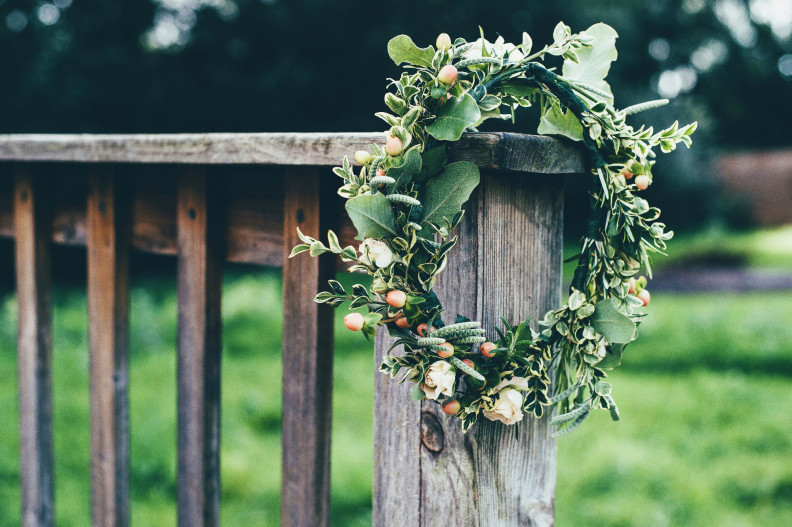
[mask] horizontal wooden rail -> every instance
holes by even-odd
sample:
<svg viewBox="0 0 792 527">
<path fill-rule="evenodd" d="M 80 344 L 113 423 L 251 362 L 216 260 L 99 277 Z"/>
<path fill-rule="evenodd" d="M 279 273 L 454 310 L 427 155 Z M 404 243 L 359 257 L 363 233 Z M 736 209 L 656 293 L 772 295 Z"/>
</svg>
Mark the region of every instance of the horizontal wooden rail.
<svg viewBox="0 0 792 527">
<path fill-rule="evenodd" d="M 350 157 L 355 150 L 365 148 L 372 144 L 384 144 L 382 133 L 276 133 L 226 134 L 111 135 L 0 135 L 0 160 L 37 161 L 139 163 L 296 165 L 335 166 L 345 154 Z M 584 158 L 574 145 L 544 136 L 539 136 L 498 132 L 467 134 L 450 148 L 449 155 L 452 160 L 469 160 L 484 169 L 546 174 L 581 173 L 584 168 Z"/>
</svg>

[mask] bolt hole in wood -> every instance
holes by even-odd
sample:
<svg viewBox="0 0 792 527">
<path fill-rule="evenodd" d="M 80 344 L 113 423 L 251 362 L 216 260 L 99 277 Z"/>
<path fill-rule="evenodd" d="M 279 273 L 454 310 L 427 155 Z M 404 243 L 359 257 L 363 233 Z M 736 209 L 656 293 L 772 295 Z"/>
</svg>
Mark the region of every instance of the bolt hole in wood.
<svg viewBox="0 0 792 527">
<path fill-rule="evenodd" d="M 189 219 L 194 220 L 196 217 L 196 211 L 194 208 L 190 208 L 188 211 L 188 215 Z"/>
<path fill-rule="evenodd" d="M 305 220 L 305 214 L 303 210 L 304 209 L 298 209 L 296 213 L 296 219 L 298 223 L 303 223 Z"/>
</svg>

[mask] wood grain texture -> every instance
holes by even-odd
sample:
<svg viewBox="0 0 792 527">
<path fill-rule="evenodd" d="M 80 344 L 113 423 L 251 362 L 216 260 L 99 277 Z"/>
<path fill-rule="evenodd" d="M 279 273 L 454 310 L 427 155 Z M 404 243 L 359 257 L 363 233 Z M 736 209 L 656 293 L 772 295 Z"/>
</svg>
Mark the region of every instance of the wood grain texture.
<svg viewBox="0 0 792 527">
<path fill-rule="evenodd" d="M 399 508 L 403 504 L 393 503 L 388 513 L 378 517 L 375 525 L 389 525 L 388 518 L 410 518 L 401 525 L 514 526 L 548 526 L 553 525 L 555 473 L 555 441 L 551 439 L 548 421 L 525 417 L 518 430 L 482 419 L 467 435 L 462 434 L 458 421 L 443 414 L 436 405 L 423 402 L 420 427 L 411 422 L 412 435 L 390 431 L 395 425 L 389 415 L 395 411 L 377 406 L 378 430 L 385 436 L 399 437 L 400 443 L 420 438 L 420 470 L 399 477 L 402 493 L 420 494 L 420 514 L 417 522 L 413 510 Z M 529 316 L 541 317 L 546 310 L 558 305 L 561 287 L 562 221 L 563 200 L 560 181 L 533 179 L 500 172 L 485 171 L 482 175 L 482 183 L 466 207 L 466 216 L 459 230 L 460 242 L 438 283 L 437 292 L 446 310 L 445 319 L 452 320 L 457 313 L 481 320 L 494 339 L 493 329 L 501 315 L 514 323 Z M 405 396 L 391 404 L 417 407 Z M 505 232 L 519 234 L 507 237 L 494 234 Z M 375 501 L 384 499 L 375 488 Z M 377 352 L 382 353 L 382 342 L 378 341 Z M 379 440 L 388 445 L 386 437 Z M 378 380 L 378 391 L 383 390 Z"/>
<path fill-rule="evenodd" d="M 333 312 L 331 307 L 313 302 L 314 295 L 326 288 L 326 281 L 335 275 L 334 255 L 328 254 L 313 259 L 305 253 L 289 260 L 288 255 L 292 247 L 300 242 L 296 232 L 298 226 L 305 235 L 324 238 L 328 229 L 333 228 L 332 221 L 338 214 L 337 205 L 339 200 L 319 169 L 312 168 L 305 170 L 289 170 L 284 173 L 284 237 L 283 302 L 284 315 L 283 338 L 283 383 L 281 525 L 291 527 L 325 527 L 329 525 L 330 507 L 330 441 L 333 351 Z"/>
<path fill-rule="evenodd" d="M 128 192 L 124 192 L 114 173 L 97 166 L 88 177 L 87 220 L 86 236 L 87 250 L 90 367 L 91 389 L 91 451 L 92 517 L 94 526 L 123 527 L 129 525 L 129 453 L 128 384 L 129 297 L 128 251 L 129 239 Z"/>
<path fill-rule="evenodd" d="M 214 133 L 208 134 L 115 135 L 0 135 L 0 160 L 141 163 L 297 165 L 337 166 L 345 155 L 350 157 L 355 150 L 367 148 L 372 144 L 385 144 L 383 133 L 268 133 L 248 134 Z M 578 173 L 584 171 L 584 159 L 579 148 L 570 143 L 549 137 L 507 133 L 476 133 L 466 135 L 459 141 L 450 146 L 450 159 L 473 161 L 482 168 L 540 174 Z"/>
<path fill-rule="evenodd" d="M 420 524 L 421 504 L 420 472 L 421 418 L 421 406 L 410 401 L 410 389 L 412 385 L 409 381 L 399 384 L 378 371 L 383 357 L 392 344 L 392 340 L 384 329 L 380 328 L 375 341 L 374 365 L 375 377 L 374 425 L 373 526 L 383 527 L 395 525 L 416 526 Z"/>
<path fill-rule="evenodd" d="M 51 361 L 51 286 L 50 279 L 49 224 L 47 213 L 46 182 L 43 175 L 33 177 L 29 172 L 18 170 L 15 175 L 14 210 L 14 221 L 16 245 L 16 267 L 18 310 L 18 360 L 20 415 L 20 468 L 22 492 L 22 526 L 27 527 L 49 527 L 54 525 L 52 416 Z"/>
<path fill-rule="evenodd" d="M 216 180 L 209 178 L 203 169 L 193 169 L 182 172 L 178 184 L 177 227 L 178 235 L 178 494 L 178 522 L 181 527 L 219 526 L 220 478 L 219 464 L 220 420 L 221 310 L 222 252 L 222 228 L 218 209 L 221 205 L 222 194 L 213 188 Z"/>
</svg>

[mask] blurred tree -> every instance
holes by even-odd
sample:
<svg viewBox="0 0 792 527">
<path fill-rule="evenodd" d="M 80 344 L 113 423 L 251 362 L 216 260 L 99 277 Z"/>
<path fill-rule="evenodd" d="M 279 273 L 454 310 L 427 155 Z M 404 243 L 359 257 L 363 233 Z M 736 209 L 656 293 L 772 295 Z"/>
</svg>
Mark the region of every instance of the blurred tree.
<svg viewBox="0 0 792 527">
<path fill-rule="evenodd" d="M 774 147 L 792 144 L 792 131 L 779 116 L 792 115 L 792 11 L 787 0 L 725 0 L 557 2 L 404 0 L 388 12 L 365 0 L 156 0 L 152 3 L 97 0 L 0 0 L 0 99 L 5 103 L 0 111 L 0 132 L 360 131 L 383 128 L 373 113 L 382 109 L 386 77 L 398 74 L 386 55 L 386 42 L 397 33 L 409 33 L 417 42 L 432 43 L 439 31 L 475 39 L 480 24 L 488 37 L 519 41 L 523 30 L 530 32 L 538 46 L 549 40 L 556 21 L 563 20 L 577 31 L 601 20 L 609 23 L 620 33 L 620 59 L 612 68 L 610 79 L 619 107 L 660 96 L 677 96 L 671 106 L 640 117 L 662 126 L 673 118 L 700 121 L 696 152 L 701 155 L 707 142 L 720 147 Z M 677 209 L 683 220 L 695 221 L 708 214 L 706 207 L 691 207 L 689 185 L 679 192 L 680 178 L 670 178 L 662 202 L 683 201 Z M 683 154 L 674 157 L 674 173 L 701 175 L 700 157 Z M 518 119 L 517 131 L 535 131 L 536 119 Z"/>
</svg>

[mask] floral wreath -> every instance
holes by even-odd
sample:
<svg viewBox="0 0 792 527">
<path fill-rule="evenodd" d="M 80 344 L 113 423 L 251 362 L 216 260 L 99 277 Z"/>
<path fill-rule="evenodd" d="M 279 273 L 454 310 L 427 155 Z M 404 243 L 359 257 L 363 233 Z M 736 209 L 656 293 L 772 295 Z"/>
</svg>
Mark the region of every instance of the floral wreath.
<svg viewBox="0 0 792 527">
<path fill-rule="evenodd" d="M 430 399 L 442 405 L 443 412 L 459 418 L 466 432 L 480 416 L 510 425 L 522 420 L 524 411 L 539 417 L 556 405 L 557 413 L 552 419 L 558 436 L 575 430 L 596 408 L 608 409 L 614 421 L 620 418 L 605 371 L 619 365 L 625 346 L 636 338 L 636 329 L 650 298 L 641 270 L 651 277 L 650 253 L 662 253 L 672 235 L 658 219 L 660 211 L 635 194 L 651 185 L 656 145 L 665 154 L 682 142 L 689 148 L 696 123 L 681 127 L 676 123 L 662 131 L 627 125 L 626 116 L 666 104 L 667 100 L 652 101 L 617 110 L 606 78 L 611 62 L 616 59 L 616 31 L 601 22 L 576 35 L 562 22 L 553 31 L 553 43 L 532 54 L 532 38 L 525 32 L 519 45 L 481 38 L 471 43 L 440 34 L 434 47 L 419 48 L 406 34 L 395 37 L 388 44 L 388 54 L 397 65 L 407 64 L 399 79 L 391 79 L 385 103 L 391 111 L 375 114 L 389 124 L 385 144 L 355 152 L 354 159 L 361 167 L 357 174 L 347 158 L 333 172 L 344 180 L 338 192 L 346 200 L 346 210 L 357 231 L 360 248 L 341 247 L 334 232 L 328 232 L 328 245 L 298 231 L 302 243 L 292 250 L 291 257 L 304 251 L 315 257 L 329 251 L 352 263 L 350 272 L 363 271 L 373 278 L 370 288 L 356 283 L 348 293 L 337 280 L 329 280 L 330 291 L 318 293 L 314 301 L 337 306 L 348 301 L 351 311 L 344 319 L 346 327 L 372 337 L 377 326 L 385 326 L 396 341 L 382 361 L 381 372 L 413 382 L 412 400 Z M 516 109 L 538 104 L 542 115 L 537 133 L 562 136 L 583 143 L 591 161 L 590 219 L 578 256 L 567 304 L 548 312 L 540 322 L 541 332 L 530 328 L 527 320 L 513 327 L 504 318 L 496 341 L 488 341 L 480 323 L 458 315 L 452 324 L 441 319 L 443 309 L 432 288 L 458 238 L 452 234 L 462 218 L 462 207 L 480 181 L 478 167 L 466 160 L 447 164 L 446 145 L 489 118 L 514 119 Z M 543 64 L 548 55 L 564 58 L 560 74 Z M 390 354 L 400 344 L 404 355 Z"/>
</svg>

